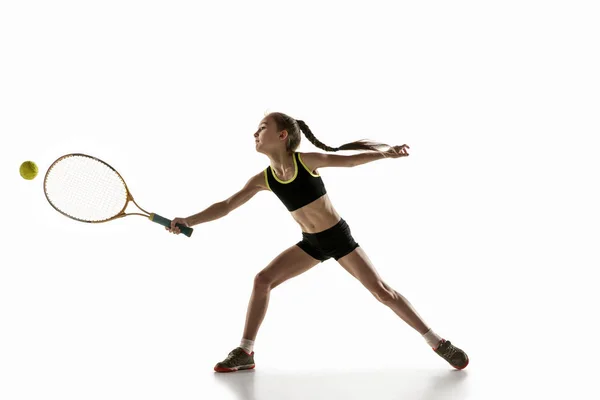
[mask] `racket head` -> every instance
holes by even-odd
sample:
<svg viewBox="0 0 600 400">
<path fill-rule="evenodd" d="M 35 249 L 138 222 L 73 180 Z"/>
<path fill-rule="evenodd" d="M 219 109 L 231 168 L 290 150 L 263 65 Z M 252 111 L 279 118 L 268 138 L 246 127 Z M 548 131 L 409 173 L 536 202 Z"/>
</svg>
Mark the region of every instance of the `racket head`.
<svg viewBox="0 0 600 400">
<path fill-rule="evenodd" d="M 104 222 L 124 216 L 124 211 L 130 199 L 131 195 L 123 178 L 114 168 L 105 162 L 95 157 L 80 153 L 72 153 L 60 157 L 49 167 L 44 179 L 44 192 L 47 200 L 56 211 L 72 219 L 83 222 L 94 223 Z"/>
</svg>

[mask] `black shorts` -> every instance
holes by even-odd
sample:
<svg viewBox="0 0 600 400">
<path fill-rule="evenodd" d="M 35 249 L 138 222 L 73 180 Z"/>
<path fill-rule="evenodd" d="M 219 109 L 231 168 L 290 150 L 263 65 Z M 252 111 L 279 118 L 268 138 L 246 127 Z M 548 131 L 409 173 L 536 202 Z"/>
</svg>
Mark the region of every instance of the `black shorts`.
<svg viewBox="0 0 600 400">
<path fill-rule="evenodd" d="M 353 239 L 349 226 L 345 220 L 341 219 L 338 223 L 332 227 L 320 232 L 314 233 L 310 233 L 302 232 L 303 239 L 296 244 L 308 254 L 314 258 L 322 262 L 332 257 L 336 260 L 348 254 L 360 245 Z"/>
</svg>

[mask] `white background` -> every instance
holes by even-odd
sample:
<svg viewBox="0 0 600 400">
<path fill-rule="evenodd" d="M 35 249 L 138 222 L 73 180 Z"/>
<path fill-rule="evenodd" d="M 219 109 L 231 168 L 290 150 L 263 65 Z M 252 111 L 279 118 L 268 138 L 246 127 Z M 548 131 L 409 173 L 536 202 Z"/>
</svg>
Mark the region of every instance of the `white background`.
<svg viewBox="0 0 600 400">
<path fill-rule="evenodd" d="M 600 101 L 599 14 L 593 1 L 316 2 L 78 1 L 4 1 L 0 7 L 0 152 L 1 206 L 4 211 L 0 268 L 0 399 L 80 399 L 446 399 L 594 397 L 598 355 L 597 270 L 600 265 L 597 145 Z M 434 330 L 468 352 L 472 364 L 458 373 L 428 348 L 424 340 L 332 260 L 276 288 L 255 346 L 257 369 L 249 373 L 215 375 L 211 368 L 239 343 L 254 276 L 277 254 L 301 238 L 299 228 L 273 193 L 263 192 L 223 219 L 197 226 L 191 239 L 173 235 L 137 216 L 99 225 L 79 223 L 59 215 L 45 202 L 42 179 L 51 162 L 63 154 L 80 151 L 104 159 L 122 173 L 139 205 L 167 217 L 188 216 L 238 191 L 249 177 L 269 165 L 266 156 L 255 152 L 252 134 L 266 111 L 281 111 L 306 121 L 318 139 L 333 147 L 362 138 L 410 146 L 410 157 L 380 161 L 350 169 L 323 169 L 321 173 L 333 203 L 386 282 L 409 299 Z M 41 171 L 35 181 L 22 180 L 17 169 L 24 160 L 35 160 Z M 319 151 L 304 138 L 298 151 Z"/>
</svg>

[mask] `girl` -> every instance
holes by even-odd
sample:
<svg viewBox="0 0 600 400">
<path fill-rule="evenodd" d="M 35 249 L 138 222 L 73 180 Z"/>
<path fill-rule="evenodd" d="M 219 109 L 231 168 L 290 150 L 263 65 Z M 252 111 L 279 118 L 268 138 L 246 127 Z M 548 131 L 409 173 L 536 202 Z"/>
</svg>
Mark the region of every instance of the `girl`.
<svg viewBox="0 0 600 400">
<path fill-rule="evenodd" d="M 243 335 L 240 346 L 231 351 L 225 360 L 216 364 L 214 368 L 216 372 L 228 372 L 254 368 L 254 342 L 268 306 L 270 291 L 287 280 L 304 272 L 329 258 L 333 258 L 368 289 L 376 299 L 390 308 L 411 327 L 421 334 L 428 345 L 456 369 L 463 369 L 468 365 L 469 359 L 466 353 L 438 335 L 424 322 L 408 300 L 382 280 L 364 251 L 353 238 L 349 226 L 338 214 L 330 201 L 318 169 L 326 167 L 353 167 L 386 157 L 395 158 L 408 156 L 408 145 L 392 146 L 363 140 L 349 143 L 333 149 L 316 139 L 306 124 L 285 114 L 276 112 L 268 115 L 260 122 L 258 129 L 254 134 L 256 150 L 270 158 L 270 166 L 250 178 L 242 189 L 225 200 L 214 204 L 202 211 L 186 218 L 175 218 L 167 230 L 176 234 L 180 233 L 175 223 L 192 226 L 221 218 L 245 203 L 261 190 L 270 190 L 282 201 L 302 230 L 302 240 L 283 251 L 256 275 L 248 307 Z M 349 156 L 335 155 L 323 153 L 299 153 L 295 151 L 300 144 L 301 132 L 318 148 L 330 152 L 341 150 L 366 150 L 373 151 Z"/>
</svg>

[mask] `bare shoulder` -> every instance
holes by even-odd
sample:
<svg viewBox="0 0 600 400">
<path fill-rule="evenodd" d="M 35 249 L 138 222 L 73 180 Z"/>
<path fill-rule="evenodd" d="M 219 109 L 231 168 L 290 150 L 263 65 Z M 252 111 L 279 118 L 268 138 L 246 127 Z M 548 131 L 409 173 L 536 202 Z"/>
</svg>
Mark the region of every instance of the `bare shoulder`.
<svg viewBox="0 0 600 400">
<path fill-rule="evenodd" d="M 308 171 L 313 174 L 318 174 L 317 168 L 322 167 L 322 159 L 323 153 L 313 152 L 309 152 L 305 153 L 297 152 L 298 158 L 305 168 Z"/>
<path fill-rule="evenodd" d="M 269 190 L 269 189 L 266 183 L 265 170 L 263 170 L 258 173 L 254 175 L 248 180 L 246 184 L 246 188 L 251 189 L 253 189 L 257 191 L 265 190 Z"/>
</svg>

